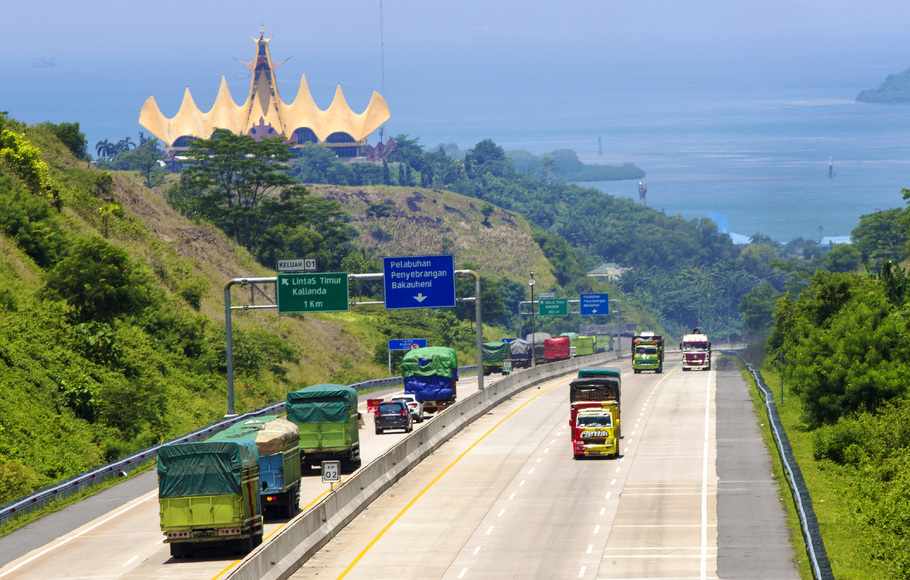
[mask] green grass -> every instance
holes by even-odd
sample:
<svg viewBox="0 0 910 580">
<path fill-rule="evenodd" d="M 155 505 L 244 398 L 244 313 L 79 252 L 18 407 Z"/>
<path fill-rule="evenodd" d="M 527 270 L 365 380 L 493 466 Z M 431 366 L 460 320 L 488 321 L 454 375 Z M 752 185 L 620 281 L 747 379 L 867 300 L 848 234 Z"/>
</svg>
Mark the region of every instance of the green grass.
<svg viewBox="0 0 910 580">
<path fill-rule="evenodd" d="M 123 478 L 111 477 L 82 491 L 69 496 L 51 501 L 42 508 L 29 511 L 8 522 L 0 527 L 0 537 L 7 535 L 46 515 L 59 511 L 78 502 L 135 477 L 157 467 L 156 461 L 148 461 L 138 465 L 128 473 L 127 477 Z"/>
<path fill-rule="evenodd" d="M 771 389 L 778 404 L 778 411 L 796 460 L 808 488 L 827 554 L 835 577 L 856 580 L 870 580 L 882 578 L 880 570 L 874 570 L 871 563 L 864 555 L 858 539 L 863 536 L 864 530 L 858 526 L 844 489 L 852 484 L 835 471 L 814 460 L 812 453 L 812 435 L 800 419 L 801 407 L 796 395 L 789 391 L 788 385 L 784 382 L 783 403 L 781 405 L 780 376 L 776 369 L 761 366 L 762 375 L 767 386 Z M 749 383 L 760 428 L 773 460 L 773 471 L 787 510 L 787 520 L 791 533 L 791 541 L 796 557 L 801 578 L 811 580 L 813 575 L 796 509 L 795 500 L 784 473 L 765 408 L 764 398 L 745 367 L 742 374 Z"/>
</svg>

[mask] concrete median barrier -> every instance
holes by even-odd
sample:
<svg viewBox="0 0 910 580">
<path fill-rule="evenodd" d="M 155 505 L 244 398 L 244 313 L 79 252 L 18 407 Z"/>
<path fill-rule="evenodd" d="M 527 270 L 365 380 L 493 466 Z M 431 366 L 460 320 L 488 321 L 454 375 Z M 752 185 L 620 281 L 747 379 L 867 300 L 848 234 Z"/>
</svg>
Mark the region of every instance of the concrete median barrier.
<svg viewBox="0 0 910 580">
<path fill-rule="evenodd" d="M 234 580 L 284 579 L 289 577 L 309 558 L 373 501 L 421 461 L 466 426 L 512 395 L 542 382 L 585 366 L 592 366 L 616 360 L 618 353 L 613 351 L 543 365 L 514 372 L 499 382 L 460 398 L 458 402 L 439 414 L 422 428 L 413 432 L 381 455 L 359 469 L 335 487 L 334 491 L 305 512 L 298 515 L 240 563 L 227 577 Z"/>
</svg>

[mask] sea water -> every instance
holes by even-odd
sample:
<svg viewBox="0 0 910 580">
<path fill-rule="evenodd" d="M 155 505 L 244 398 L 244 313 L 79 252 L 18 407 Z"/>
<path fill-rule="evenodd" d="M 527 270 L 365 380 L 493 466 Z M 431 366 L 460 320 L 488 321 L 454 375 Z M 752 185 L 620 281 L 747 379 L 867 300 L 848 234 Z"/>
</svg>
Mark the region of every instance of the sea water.
<svg viewBox="0 0 910 580">
<path fill-rule="evenodd" d="M 619 165 L 630 162 L 645 171 L 646 197 L 639 200 L 638 180 L 585 183 L 608 194 L 632 198 L 656 210 L 690 220 L 703 218 L 715 211 L 729 216 L 729 232 L 749 237 L 758 232 L 781 241 L 848 236 L 863 215 L 891 207 L 905 207 L 900 189 L 910 187 L 910 105 L 873 105 L 853 101 L 860 90 L 877 86 L 887 74 L 907 68 L 900 53 L 883 58 L 860 54 L 853 60 L 835 59 L 827 66 L 797 59 L 731 65 L 727 68 L 681 69 L 641 62 L 605 69 L 516 62 L 514 67 L 483 67 L 476 61 L 414 64 L 405 71 L 390 70 L 388 86 L 383 89 L 368 66 L 341 81 L 347 101 L 356 113 L 364 110 L 373 90 L 385 90 L 392 117 L 382 130 L 385 138 L 405 133 L 429 149 L 441 143 L 455 143 L 463 150 L 488 137 L 505 149 L 526 149 L 537 155 L 564 148 L 575 150 L 584 163 Z M 0 89 L 0 109 L 25 122 L 79 121 L 94 154 L 94 143 L 106 138 L 115 143 L 128 135 L 138 142 L 138 114 L 146 98 L 154 95 L 166 117 L 176 114 L 185 87 L 191 85 L 196 104 L 204 111 L 211 107 L 222 75 L 226 76 L 235 101 L 243 102 L 249 87 L 249 70 L 212 56 L 176 65 L 166 59 L 150 61 L 135 58 L 110 61 L 104 75 L 90 68 L 41 68 L 3 68 L 3 78 L 20 80 Z M 282 67 L 278 79 L 284 101 L 292 101 L 304 72 L 318 107 L 328 108 L 336 87 L 334 71 L 345 70 L 345 63 L 325 62 L 322 69 Z M 378 132 L 369 137 L 370 144 L 379 140 Z"/>
<path fill-rule="evenodd" d="M 719 73 L 690 74 L 618 75 L 597 83 L 579 79 L 547 81 L 533 91 L 518 92 L 507 85 L 488 84 L 476 97 L 457 90 L 434 103 L 443 110 L 458 110 L 459 122 L 446 122 L 427 114 L 408 119 L 410 137 L 421 136 L 422 143 L 455 142 L 463 149 L 488 136 L 505 149 L 526 149 L 538 154 L 564 148 L 574 149 L 584 163 L 618 165 L 633 163 L 645 172 L 646 196 L 640 200 L 639 180 L 581 183 L 612 195 L 629 197 L 665 214 L 700 220 L 715 211 L 729 216 L 729 231 L 747 238 L 759 233 L 784 242 L 800 237 L 813 240 L 846 239 L 861 217 L 886 208 L 905 207 L 900 190 L 910 187 L 910 104 L 867 104 L 854 101 L 859 90 L 876 86 L 887 75 L 869 71 L 868 62 L 860 59 L 820 69 L 811 63 L 797 63 L 785 70 L 736 68 Z"/>
</svg>

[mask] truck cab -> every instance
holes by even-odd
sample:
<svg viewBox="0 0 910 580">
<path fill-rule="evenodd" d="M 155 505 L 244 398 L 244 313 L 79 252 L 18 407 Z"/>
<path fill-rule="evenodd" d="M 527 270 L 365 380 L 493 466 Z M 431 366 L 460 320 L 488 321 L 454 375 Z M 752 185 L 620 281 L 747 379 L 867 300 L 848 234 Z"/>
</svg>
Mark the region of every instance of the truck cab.
<svg viewBox="0 0 910 580">
<path fill-rule="evenodd" d="M 644 332 L 633 337 L 632 346 L 632 365 L 634 373 L 638 374 L 645 370 L 651 370 L 658 374 L 662 373 L 662 368 L 664 345 L 662 336 L 656 335 L 652 332 Z"/>
<path fill-rule="evenodd" d="M 587 456 L 601 456 L 618 457 L 619 451 L 618 438 L 616 432 L 612 408 L 580 408 L 574 415 L 572 430 L 573 458 L 578 459 Z"/>
<path fill-rule="evenodd" d="M 694 369 L 711 370 L 711 345 L 706 334 L 702 332 L 699 328 L 695 328 L 692 333 L 684 335 L 680 347 L 682 351 L 682 371 L 688 371 Z"/>
</svg>

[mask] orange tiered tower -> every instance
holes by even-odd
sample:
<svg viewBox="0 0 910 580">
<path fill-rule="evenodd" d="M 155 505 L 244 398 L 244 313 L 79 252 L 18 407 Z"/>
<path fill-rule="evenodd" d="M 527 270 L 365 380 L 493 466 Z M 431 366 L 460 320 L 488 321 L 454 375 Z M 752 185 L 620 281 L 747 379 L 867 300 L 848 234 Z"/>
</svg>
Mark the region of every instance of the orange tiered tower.
<svg viewBox="0 0 910 580">
<path fill-rule="evenodd" d="M 268 41 L 261 29 L 255 58 L 251 63 L 243 63 L 253 72 L 248 98 L 239 107 L 232 99 L 224 76 L 212 109 L 205 113 L 198 109 L 187 87 L 178 113 L 172 119 L 163 116 L 153 96 L 149 97 L 141 109 L 139 123 L 164 143 L 163 148 L 172 154 L 187 149 L 191 138 L 210 138 L 215 129 L 225 129 L 237 134 L 252 135 L 258 139 L 269 136 L 284 136 L 297 148 L 309 143 L 319 143 L 330 147 L 341 157 L 356 157 L 366 142 L 366 137 L 391 117 L 384 97 L 374 91 L 367 109 L 361 114 L 354 113 L 348 105 L 339 84 L 330 107 L 326 110 L 319 109 L 312 98 L 305 77 L 302 78 L 296 99 L 290 104 L 284 103 L 279 94 L 274 70 L 284 62 L 272 63 Z"/>
</svg>

